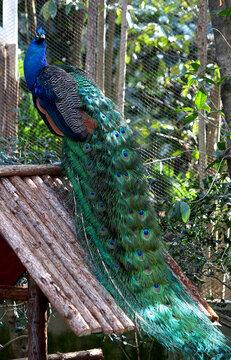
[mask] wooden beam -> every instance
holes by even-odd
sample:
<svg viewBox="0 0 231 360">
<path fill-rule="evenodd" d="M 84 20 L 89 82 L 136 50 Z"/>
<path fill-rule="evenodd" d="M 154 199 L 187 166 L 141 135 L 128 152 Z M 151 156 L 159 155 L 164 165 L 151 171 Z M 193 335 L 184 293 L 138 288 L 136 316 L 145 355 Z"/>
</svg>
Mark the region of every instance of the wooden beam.
<svg viewBox="0 0 231 360">
<path fill-rule="evenodd" d="M 27 287 L 13 286 L 4 285 L 0 285 L 0 302 L 4 300 L 26 301 L 28 301 L 28 289 Z"/>
<path fill-rule="evenodd" d="M 60 353 L 52 354 L 48 355 L 48 360 L 100 360 L 104 358 L 103 354 L 102 349 L 94 349 L 90 350 L 76 352 L 66 353 Z M 20 359 L 16 359 L 19 360 L 28 360 L 28 358 L 22 358 Z"/>
<path fill-rule="evenodd" d="M 19 176 L 23 176 L 44 175 L 59 175 L 61 171 L 61 166 L 60 162 L 55 164 L 49 165 L 1 165 L 0 168 L 0 177 Z"/>
<path fill-rule="evenodd" d="M 28 275 L 28 329 L 28 359 L 33 360 L 47 360 L 47 300 L 45 296 L 35 282 L 32 277 Z"/>
<path fill-rule="evenodd" d="M 201 295 L 195 286 L 191 282 L 184 273 L 182 269 L 180 267 L 170 255 L 166 252 L 164 254 L 166 262 L 173 274 L 179 280 L 177 281 L 181 281 L 186 288 L 190 296 L 194 298 L 197 302 L 200 309 L 205 315 L 209 317 L 212 322 L 218 321 L 219 317 L 216 313 L 208 304 L 205 299 L 203 299 Z"/>
</svg>

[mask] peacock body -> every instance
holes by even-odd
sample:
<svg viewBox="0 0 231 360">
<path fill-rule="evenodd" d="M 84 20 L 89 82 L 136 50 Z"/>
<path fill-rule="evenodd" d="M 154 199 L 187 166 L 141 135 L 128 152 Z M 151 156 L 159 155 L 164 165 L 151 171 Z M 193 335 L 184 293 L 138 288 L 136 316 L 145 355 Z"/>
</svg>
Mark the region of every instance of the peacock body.
<svg viewBox="0 0 231 360">
<path fill-rule="evenodd" d="M 116 109 L 112 101 L 107 98 L 87 78 L 84 72 L 69 66 L 57 67 L 49 66 L 45 60 L 45 42 L 42 36 L 45 32 L 39 29 L 26 55 L 24 65 L 25 75 L 29 88 L 32 92 L 35 105 L 51 131 L 63 137 L 62 161 L 64 172 L 72 183 L 75 208 L 75 220 L 78 239 L 89 254 L 89 266 L 99 280 L 113 295 L 118 303 L 134 321 L 141 333 L 145 332 L 151 338 L 155 338 L 167 348 L 179 352 L 192 359 L 229 359 L 230 351 L 222 334 L 199 309 L 195 302 L 173 275 L 164 261 L 164 246 L 161 236 L 152 196 L 146 179 L 133 133 Z M 37 51 L 39 56 L 35 59 L 32 55 Z"/>
</svg>

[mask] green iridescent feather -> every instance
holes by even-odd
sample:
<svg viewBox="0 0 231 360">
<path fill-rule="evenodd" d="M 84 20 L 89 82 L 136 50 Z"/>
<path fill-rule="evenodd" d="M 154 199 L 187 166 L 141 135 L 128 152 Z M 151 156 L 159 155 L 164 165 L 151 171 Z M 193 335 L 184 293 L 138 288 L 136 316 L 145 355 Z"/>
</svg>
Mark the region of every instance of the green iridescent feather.
<svg viewBox="0 0 231 360">
<path fill-rule="evenodd" d="M 151 338 L 155 338 L 167 348 L 179 352 L 192 359 L 229 359 L 230 351 L 226 344 L 226 340 L 220 331 L 205 316 L 172 274 L 165 262 L 163 253 L 164 245 L 162 241 L 157 218 L 154 209 L 153 199 L 148 186 L 132 131 L 123 120 L 115 108 L 113 102 L 106 98 L 102 94 L 86 77 L 84 73 L 71 67 L 64 67 L 75 79 L 78 86 L 78 93 L 81 97 L 82 105 L 87 114 L 97 121 L 99 125 L 86 142 L 76 142 L 64 136 L 63 143 L 63 167 L 65 172 L 72 184 L 76 207 L 76 215 L 75 220 L 78 237 L 89 254 L 89 265 L 99 280 L 113 295 L 118 303 L 135 323 L 140 332 L 145 332 Z"/>
</svg>

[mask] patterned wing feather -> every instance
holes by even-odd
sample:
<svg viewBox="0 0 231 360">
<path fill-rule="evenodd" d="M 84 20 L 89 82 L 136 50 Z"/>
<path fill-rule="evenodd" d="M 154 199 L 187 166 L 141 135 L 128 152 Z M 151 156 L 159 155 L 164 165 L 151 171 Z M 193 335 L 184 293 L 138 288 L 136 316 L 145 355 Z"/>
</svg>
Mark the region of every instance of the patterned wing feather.
<svg viewBox="0 0 231 360">
<path fill-rule="evenodd" d="M 35 83 L 33 92 L 35 105 L 38 109 L 47 123 L 48 123 L 55 133 L 57 133 L 51 123 L 50 118 L 57 128 L 61 130 L 62 133 L 71 138 L 77 140 L 83 140 L 87 137 L 88 133 L 86 126 L 83 119 L 81 99 L 78 94 L 76 82 L 70 74 L 59 68 L 54 66 L 46 66 L 40 71 Z M 44 111 L 38 108 L 37 103 L 38 100 L 40 106 Z"/>
</svg>

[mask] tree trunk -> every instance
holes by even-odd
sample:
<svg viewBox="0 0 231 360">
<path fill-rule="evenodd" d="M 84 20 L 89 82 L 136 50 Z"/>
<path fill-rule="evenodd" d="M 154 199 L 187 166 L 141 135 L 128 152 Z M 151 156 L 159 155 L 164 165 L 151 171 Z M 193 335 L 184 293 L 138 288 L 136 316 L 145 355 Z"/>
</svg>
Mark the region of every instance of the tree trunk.
<svg viewBox="0 0 231 360">
<path fill-rule="evenodd" d="M 34 38 L 36 30 L 37 25 L 36 12 L 36 4 L 35 0 L 28 0 L 28 10 L 30 25 L 30 32 L 31 38 Z"/>
<path fill-rule="evenodd" d="M 200 62 L 200 72 L 203 73 L 206 67 L 207 63 L 207 0 L 199 0 L 198 28 L 197 31 L 198 58 Z M 206 174 L 205 170 L 206 166 L 206 130 L 205 115 L 205 111 L 201 110 L 199 114 L 199 133 L 198 137 L 199 141 L 199 174 L 200 184 L 203 188 L 203 178 L 205 178 Z"/>
<path fill-rule="evenodd" d="M 227 79 L 222 83 L 221 88 L 221 98 L 223 106 L 223 110 L 225 114 L 225 121 L 226 129 L 227 133 L 231 131 L 231 75 L 230 77 L 231 71 L 231 25 L 230 16 L 226 17 L 222 16 L 218 16 L 217 12 L 231 7 L 231 0 L 222 1 L 222 6 L 220 6 L 219 1 L 215 0 L 209 0 L 209 8 L 211 16 L 212 23 L 214 35 L 216 52 L 216 60 L 217 64 L 221 67 L 221 77 L 227 76 Z M 227 143 L 226 158 L 227 163 L 228 167 L 229 176 L 231 177 L 231 140 L 228 136 L 226 142 Z"/>
<path fill-rule="evenodd" d="M 207 148 L 208 160 L 208 164 L 212 162 L 214 159 L 211 155 L 216 149 L 216 145 L 217 143 L 220 139 L 220 134 L 221 116 L 219 112 L 217 111 L 219 111 L 221 107 L 220 94 L 220 87 L 213 87 L 211 91 L 210 97 L 211 99 L 211 111 L 210 118 L 208 123 L 207 132 Z M 208 169 L 208 173 L 215 175 L 216 172 L 215 167 L 211 167 L 213 168 Z"/>
<path fill-rule="evenodd" d="M 106 1 L 104 0 L 98 0 L 98 17 L 97 38 L 97 59 L 96 78 L 96 82 L 99 88 L 103 91 L 104 91 L 104 82 L 105 60 L 105 43 L 106 23 L 105 25 L 106 17 Z"/>
<path fill-rule="evenodd" d="M 87 30 L 87 34 L 86 55 L 86 61 L 85 68 L 87 72 L 89 75 L 90 80 L 95 81 L 95 75 L 96 53 L 96 34 L 97 12 L 97 0 L 89 0 L 88 17 Z"/>
<path fill-rule="evenodd" d="M 123 0 L 122 9 L 122 13 L 121 34 L 120 46 L 119 59 L 119 68 L 118 85 L 117 102 L 118 108 L 122 115 L 123 115 L 124 111 L 125 89 L 125 84 L 126 66 L 126 62 L 127 40 L 127 8 L 128 0 Z"/>
<path fill-rule="evenodd" d="M 29 32 L 29 27 L 28 12 L 28 2 L 29 1 L 25 0 L 25 8 L 24 6 L 25 12 L 25 22 L 26 38 L 27 44 L 29 47 L 30 43 Z"/>
<path fill-rule="evenodd" d="M 108 21 L 107 42 L 107 49 L 106 53 L 105 70 L 105 92 L 106 96 L 111 97 L 112 83 L 112 70 L 113 64 L 114 44 L 115 26 L 116 10 L 114 9 L 109 9 L 108 14 Z M 115 0 L 109 0 L 109 5 L 113 5 L 115 2 Z"/>
<path fill-rule="evenodd" d="M 73 65 L 77 67 L 80 67 L 81 65 L 81 53 L 82 39 L 82 35 L 84 19 L 84 9 L 80 9 L 76 11 L 74 17 L 74 41 L 73 60 Z"/>
</svg>

